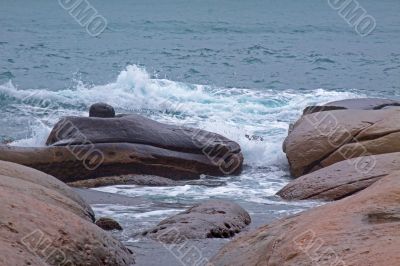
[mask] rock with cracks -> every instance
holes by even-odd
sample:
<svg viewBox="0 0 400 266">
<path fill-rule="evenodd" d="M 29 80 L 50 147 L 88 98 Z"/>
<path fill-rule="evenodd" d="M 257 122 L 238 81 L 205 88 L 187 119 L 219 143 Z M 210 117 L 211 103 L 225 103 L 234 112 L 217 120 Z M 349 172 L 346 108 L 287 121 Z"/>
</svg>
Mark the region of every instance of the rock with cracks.
<svg viewBox="0 0 400 266">
<path fill-rule="evenodd" d="M 310 199 L 337 200 L 349 196 L 366 188 L 382 178 L 395 171 L 400 170 L 400 153 L 387 153 L 389 154 L 376 155 L 352 159 L 338 162 L 330 166 L 300 177 L 292 181 L 276 194 L 287 200 L 301 200 Z M 370 162 L 370 169 L 360 169 L 359 166 L 363 166 L 361 162 Z"/>
</svg>

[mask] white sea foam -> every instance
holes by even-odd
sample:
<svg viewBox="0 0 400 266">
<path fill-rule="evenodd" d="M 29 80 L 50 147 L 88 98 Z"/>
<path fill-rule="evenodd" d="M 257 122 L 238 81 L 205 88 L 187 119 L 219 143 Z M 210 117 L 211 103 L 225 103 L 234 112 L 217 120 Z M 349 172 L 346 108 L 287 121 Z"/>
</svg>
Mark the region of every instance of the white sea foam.
<svg viewBox="0 0 400 266">
<path fill-rule="evenodd" d="M 0 95 L 10 98 L 11 106 L 20 113 L 32 118 L 28 128 L 32 135 L 24 140 L 19 140 L 13 143 L 19 146 L 34 146 L 43 145 L 52 125 L 63 115 L 84 115 L 90 105 L 96 102 L 106 102 L 116 107 L 118 112 L 134 112 L 142 114 L 163 122 L 194 126 L 222 134 L 238 142 L 242 147 L 246 164 L 261 166 L 279 164 L 283 161 L 284 156 L 281 150 L 281 144 L 286 134 L 289 122 L 294 120 L 306 105 L 359 96 L 350 92 L 338 92 L 319 89 L 305 92 L 287 91 L 280 92 L 268 90 L 254 90 L 250 89 L 222 88 L 177 82 L 165 79 L 154 79 L 143 69 L 132 64 L 120 73 L 115 82 L 104 85 L 87 85 L 78 81 L 74 87 L 57 91 L 20 89 L 9 83 L 0 86 Z M 262 138 L 250 140 L 251 136 L 257 136 Z"/>
<path fill-rule="evenodd" d="M 78 81 L 72 88 L 57 91 L 20 89 L 9 83 L 0 86 L 0 99 L 6 99 L 9 105 L 5 108 L 12 108 L 16 116 L 28 117 L 30 121 L 27 125 L 31 133 L 28 138 L 15 141 L 12 145 L 27 146 L 42 146 L 51 128 L 60 117 L 66 115 L 86 115 L 89 106 L 96 102 L 106 102 L 112 105 L 121 113 L 135 112 L 163 122 L 197 127 L 221 134 L 241 144 L 245 160 L 245 170 L 241 176 L 221 179 L 223 186 L 209 186 L 189 185 L 173 187 L 148 187 L 132 186 L 128 188 L 119 186 L 99 188 L 99 190 L 133 196 L 141 196 L 165 202 L 185 202 L 185 200 L 198 200 L 210 198 L 231 198 L 263 204 L 279 204 L 270 198 L 288 182 L 287 163 L 281 147 L 290 123 L 298 117 L 305 106 L 343 99 L 363 96 L 350 92 L 342 92 L 319 89 L 303 91 L 280 91 L 233 88 L 223 88 L 177 82 L 165 79 L 152 78 L 144 69 L 131 65 L 121 72 L 113 83 L 102 85 L 88 85 Z"/>
</svg>

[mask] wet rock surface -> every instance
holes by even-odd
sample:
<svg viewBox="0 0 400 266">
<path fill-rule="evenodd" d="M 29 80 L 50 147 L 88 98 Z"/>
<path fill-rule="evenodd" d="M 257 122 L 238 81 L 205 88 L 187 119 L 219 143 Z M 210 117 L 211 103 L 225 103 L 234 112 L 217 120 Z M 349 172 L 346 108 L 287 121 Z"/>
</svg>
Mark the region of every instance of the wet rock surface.
<svg viewBox="0 0 400 266">
<path fill-rule="evenodd" d="M 215 133 L 197 129 L 163 124 L 139 115 L 132 114 L 106 118 L 92 117 L 66 117 L 60 120 L 54 127 L 47 140 L 47 147 L 14 147 L 0 144 L 0 159 L 28 166 L 50 174 L 67 183 L 105 177 L 97 182 L 86 181 L 88 186 L 98 186 L 102 183 L 107 184 L 115 184 L 119 181 L 123 183 L 137 182 L 145 184 L 158 183 L 154 176 L 164 177 L 175 180 L 186 180 L 199 179 L 201 175 L 221 176 L 228 175 L 237 175 L 242 171 L 243 157 L 240 146 L 235 142 Z M 94 104 L 91 109 L 91 116 L 99 116 L 110 111 L 108 107 L 103 104 Z M 132 175 L 141 176 L 141 179 L 137 177 L 133 178 Z"/>
<path fill-rule="evenodd" d="M 180 185 L 181 183 L 168 178 L 164 178 L 159 176 L 149 175 L 124 175 L 120 176 L 101 177 L 90 179 L 77 181 L 68 183 L 68 185 L 75 187 L 90 188 L 94 188 L 103 186 L 122 185 L 130 185 L 153 186 L 171 186 Z"/>
<path fill-rule="evenodd" d="M 85 144 L 88 142 L 95 143 L 126 143 L 143 144 L 174 151 L 190 153 L 203 154 L 202 149 L 206 144 L 211 156 L 221 153 L 229 153 L 234 154 L 240 152 L 240 147 L 237 143 L 217 134 L 202 130 L 197 129 L 165 124 L 134 114 L 130 114 L 110 119 L 104 119 L 93 117 L 66 117 L 60 120 L 54 127 L 47 140 L 47 145 L 53 145 L 60 146 L 64 145 Z"/>
<path fill-rule="evenodd" d="M 154 175 L 169 178 L 175 180 L 186 180 L 199 179 L 202 174 L 214 176 L 225 175 L 222 171 L 221 165 L 216 164 L 203 154 L 192 154 L 167 150 L 147 145 L 140 144 L 120 143 L 101 143 L 92 145 L 75 145 L 72 153 L 70 147 L 62 146 L 36 147 L 35 148 L 23 147 L 0 146 L 0 159 L 17 163 L 31 167 L 47 173 L 56 177 L 62 181 L 67 183 L 72 182 L 100 177 L 108 177 L 137 174 L 138 175 Z M 229 159 L 239 163 L 235 173 L 241 169 L 243 158 L 241 153 Z M 102 154 L 102 157 L 96 157 L 93 161 L 90 157 L 85 157 L 75 156 L 78 154 L 89 154 L 94 151 L 95 155 Z"/>
<path fill-rule="evenodd" d="M 183 212 L 161 221 L 157 226 L 142 233 L 143 236 L 147 236 L 158 241 L 166 243 L 179 243 L 189 239 L 222 238 L 229 238 L 240 232 L 245 227 L 250 224 L 251 220 L 250 216 L 243 208 L 236 204 L 228 201 L 216 200 L 211 200 L 194 206 Z"/>
<path fill-rule="evenodd" d="M 359 193 L 336 202 L 312 209 L 291 217 L 284 218 L 246 234 L 238 237 L 223 247 L 211 261 L 213 265 L 309 265 L 313 264 L 324 265 L 396 265 L 400 262 L 398 250 L 400 243 L 400 209 L 398 205 L 400 198 L 400 172 L 397 171 L 383 178 Z"/>
</svg>

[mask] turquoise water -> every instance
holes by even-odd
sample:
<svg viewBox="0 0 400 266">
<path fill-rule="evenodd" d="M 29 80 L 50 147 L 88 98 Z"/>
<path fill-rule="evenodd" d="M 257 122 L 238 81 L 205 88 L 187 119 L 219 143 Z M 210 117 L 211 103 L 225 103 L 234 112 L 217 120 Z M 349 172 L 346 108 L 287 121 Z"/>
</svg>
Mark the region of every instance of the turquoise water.
<svg viewBox="0 0 400 266">
<path fill-rule="evenodd" d="M 1 118 L 0 138 L 14 141 L 11 145 L 28 146 L 42 146 L 53 124 L 63 115 L 87 115 L 88 107 L 95 102 L 104 101 L 115 106 L 118 112 L 135 112 L 166 123 L 185 124 L 220 133 L 240 143 L 245 157 L 244 173 L 237 177 L 214 178 L 204 177 L 199 181 L 176 187 L 115 186 L 98 189 L 104 191 L 145 198 L 155 205 L 130 208 L 123 206 L 95 206 L 96 213 L 117 216 L 128 230 L 124 236 L 127 241 L 135 241 L 133 233 L 197 201 L 209 198 L 224 198 L 238 201 L 253 214 L 275 217 L 303 210 L 316 203 L 283 202 L 273 195 L 289 181 L 288 167 L 281 146 L 290 122 L 294 121 L 306 105 L 353 97 L 376 96 L 399 98 L 400 80 L 400 0 L 375 1 L 365 0 L 359 2 L 377 22 L 376 30 L 370 35 L 361 38 L 324 0 L 240 1 L 176 1 L 135 1 L 121 0 L 117 1 L 95 0 L 89 1 L 108 22 L 108 28 L 98 37 L 92 37 L 54 0 L 29 1 L 15 0 L 1 0 L 0 7 L 0 103 Z M 262 137 L 250 141 L 245 135 Z"/>
</svg>

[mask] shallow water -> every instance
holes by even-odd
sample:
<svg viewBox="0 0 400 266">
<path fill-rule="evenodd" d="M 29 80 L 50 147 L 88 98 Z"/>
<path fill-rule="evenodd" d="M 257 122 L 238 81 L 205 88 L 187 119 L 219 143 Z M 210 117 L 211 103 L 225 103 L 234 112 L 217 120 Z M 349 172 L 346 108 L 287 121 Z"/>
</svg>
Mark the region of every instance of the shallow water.
<svg viewBox="0 0 400 266">
<path fill-rule="evenodd" d="M 138 113 L 162 122 L 197 127 L 222 134 L 236 141 L 241 145 L 245 159 L 244 171 L 240 176 L 219 178 L 203 176 L 201 180 L 174 187 L 115 186 L 96 189 L 146 199 L 146 204 L 135 206 L 112 205 L 106 204 L 93 206 L 98 215 L 108 215 L 118 218 L 126 229 L 120 236 L 126 242 L 139 247 L 143 240 L 134 236 L 137 232 L 199 201 L 210 198 L 221 198 L 237 201 L 255 217 L 255 226 L 279 217 L 306 209 L 318 203 L 311 202 L 284 202 L 274 194 L 290 180 L 287 162 L 281 146 L 290 122 L 296 120 L 305 106 L 354 97 L 376 96 L 399 98 L 400 56 L 400 0 L 377 1 L 366 0 L 358 2 L 377 20 L 377 28 L 370 36 L 361 37 L 324 1 L 305 0 L 301 1 L 288 0 L 220 1 L 162 1 L 94 0 L 89 2 L 108 20 L 108 28 L 99 37 L 93 38 L 55 1 L 49 0 L 36 1 L 2 0 L 0 6 L 0 104 L 1 118 L 0 138 L 20 146 L 42 146 L 55 122 L 63 115 L 87 115 L 88 106 L 101 100 L 112 105 L 121 113 Z"/>
</svg>

